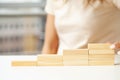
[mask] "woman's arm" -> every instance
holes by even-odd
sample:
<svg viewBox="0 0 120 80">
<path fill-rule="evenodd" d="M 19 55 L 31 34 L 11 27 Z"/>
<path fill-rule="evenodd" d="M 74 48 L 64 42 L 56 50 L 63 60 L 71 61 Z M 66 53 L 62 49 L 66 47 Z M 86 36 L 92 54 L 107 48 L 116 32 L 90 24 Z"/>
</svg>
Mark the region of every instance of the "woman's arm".
<svg viewBox="0 0 120 80">
<path fill-rule="evenodd" d="M 45 31 L 45 40 L 42 51 L 43 55 L 44 53 L 47 54 L 56 54 L 58 49 L 59 41 L 57 33 L 55 28 L 54 21 L 54 15 L 48 14 L 47 17 L 47 19 Z"/>
</svg>

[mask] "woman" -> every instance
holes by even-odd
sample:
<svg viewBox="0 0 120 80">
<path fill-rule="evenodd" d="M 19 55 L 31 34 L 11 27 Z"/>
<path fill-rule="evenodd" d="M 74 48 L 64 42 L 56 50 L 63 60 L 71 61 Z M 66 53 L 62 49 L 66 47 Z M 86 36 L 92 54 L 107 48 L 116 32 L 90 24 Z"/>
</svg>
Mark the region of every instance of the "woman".
<svg viewBox="0 0 120 80">
<path fill-rule="evenodd" d="M 73 49 L 86 48 L 86 45 L 89 43 L 108 43 L 106 42 L 114 43 L 111 47 L 115 49 L 119 49 L 120 47 L 120 42 L 117 41 L 120 41 L 120 0 L 47 0 L 47 4 L 45 9 L 48 14 L 47 19 L 46 28 L 45 41 L 42 52 L 44 53 L 51 54 L 57 54 L 55 53 L 62 54 L 62 49 Z"/>
</svg>

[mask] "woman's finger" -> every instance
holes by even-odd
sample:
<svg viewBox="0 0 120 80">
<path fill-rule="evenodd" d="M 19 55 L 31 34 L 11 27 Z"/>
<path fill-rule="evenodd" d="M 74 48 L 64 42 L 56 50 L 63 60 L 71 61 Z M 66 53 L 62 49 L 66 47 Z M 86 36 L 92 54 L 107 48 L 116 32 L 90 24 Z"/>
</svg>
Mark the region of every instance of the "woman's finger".
<svg viewBox="0 0 120 80">
<path fill-rule="evenodd" d="M 113 44 L 109 47 L 114 50 L 115 50 L 115 53 L 120 54 L 120 42 L 117 42 Z"/>
<path fill-rule="evenodd" d="M 120 42 L 117 42 L 113 44 L 109 47 L 112 49 L 120 49 Z"/>
<path fill-rule="evenodd" d="M 120 55 L 120 51 L 118 51 L 117 54 Z"/>
<path fill-rule="evenodd" d="M 115 49 L 116 48 L 115 44 L 113 44 L 109 47 L 112 49 Z"/>
</svg>

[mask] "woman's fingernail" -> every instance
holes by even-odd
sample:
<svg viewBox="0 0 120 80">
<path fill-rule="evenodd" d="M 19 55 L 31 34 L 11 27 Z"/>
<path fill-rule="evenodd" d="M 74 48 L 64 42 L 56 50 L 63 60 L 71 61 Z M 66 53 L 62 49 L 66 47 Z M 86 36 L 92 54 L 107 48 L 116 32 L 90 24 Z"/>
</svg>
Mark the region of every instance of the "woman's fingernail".
<svg viewBox="0 0 120 80">
<path fill-rule="evenodd" d="M 115 45 L 111 45 L 110 47 L 111 49 L 115 49 Z"/>
<path fill-rule="evenodd" d="M 118 51 L 117 54 L 120 55 L 120 51 Z"/>
</svg>

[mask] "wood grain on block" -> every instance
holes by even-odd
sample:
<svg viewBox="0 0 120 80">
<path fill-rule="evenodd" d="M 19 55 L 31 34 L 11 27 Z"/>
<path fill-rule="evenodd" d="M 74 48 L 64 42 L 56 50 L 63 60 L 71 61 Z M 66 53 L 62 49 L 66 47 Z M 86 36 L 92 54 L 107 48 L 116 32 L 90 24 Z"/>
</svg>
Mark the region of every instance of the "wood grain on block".
<svg viewBox="0 0 120 80">
<path fill-rule="evenodd" d="M 115 64 L 109 63 L 96 63 L 98 64 L 94 63 L 90 63 L 92 64 L 89 64 L 89 66 L 113 66 Z"/>
<path fill-rule="evenodd" d="M 114 61 L 116 59 L 112 58 L 93 58 L 89 59 L 89 61 Z"/>
<path fill-rule="evenodd" d="M 65 61 L 64 66 L 88 66 L 88 63 L 72 63 L 66 62 Z"/>
<path fill-rule="evenodd" d="M 64 64 L 64 66 L 88 66 L 88 64 Z"/>
<path fill-rule="evenodd" d="M 60 62 L 58 63 L 63 62 L 63 56 L 59 55 L 39 55 L 38 57 L 38 61 L 45 62 L 57 63 Z"/>
<path fill-rule="evenodd" d="M 65 66 L 87 66 L 88 64 L 88 59 L 84 59 L 86 60 L 64 60 L 63 63 Z"/>
<path fill-rule="evenodd" d="M 104 54 L 109 55 L 113 54 L 114 56 L 115 52 L 114 50 L 89 50 L 89 54 L 94 54 L 95 55 L 100 54 L 98 55 L 102 54 L 100 55 L 106 55 Z"/>
<path fill-rule="evenodd" d="M 103 65 L 103 66 L 106 65 L 114 65 L 114 61 L 89 61 L 89 65 L 92 66 Z"/>
<path fill-rule="evenodd" d="M 50 63 L 38 62 L 37 65 L 40 66 L 64 66 L 63 63 Z"/>
<path fill-rule="evenodd" d="M 67 60 L 63 60 L 63 62 L 88 62 L 88 59 L 80 59 L 82 60 L 74 59 L 71 59 Z"/>
<path fill-rule="evenodd" d="M 106 55 L 107 54 L 103 55 L 97 55 L 91 54 L 90 53 L 89 58 L 96 58 L 94 59 L 99 58 L 110 58 L 111 59 L 115 57 L 115 55 L 114 54 Z"/>
<path fill-rule="evenodd" d="M 102 49 L 106 49 L 111 50 L 110 45 L 111 47 L 111 44 L 101 43 L 91 43 L 89 44 L 88 45 L 88 49 L 90 50 L 99 49 L 97 50 Z"/>
<path fill-rule="evenodd" d="M 89 61 L 89 63 L 114 63 L 114 60 L 110 60 L 112 61 Z"/>
<path fill-rule="evenodd" d="M 72 50 L 63 50 L 63 54 L 64 56 L 69 55 L 77 55 L 75 56 L 80 55 L 88 55 L 88 49 L 76 49 Z"/>
<path fill-rule="evenodd" d="M 63 60 L 68 60 L 75 59 L 80 60 L 84 59 L 88 59 L 88 55 L 83 55 L 75 56 L 77 55 L 73 56 L 75 55 L 71 56 L 63 56 Z"/>
<path fill-rule="evenodd" d="M 114 60 L 115 59 L 115 55 L 95 55 L 91 54 L 93 55 L 89 55 L 89 60 Z"/>
<path fill-rule="evenodd" d="M 93 60 L 96 61 L 106 61 L 115 60 L 115 58 L 89 58 L 89 61 Z"/>
<path fill-rule="evenodd" d="M 75 64 L 73 63 L 77 64 L 76 63 L 82 64 L 86 63 L 84 64 L 88 64 L 88 60 L 84 60 L 80 61 L 73 60 L 71 61 L 65 61 L 62 63 L 66 64 L 64 63 L 68 63 Z"/>
<path fill-rule="evenodd" d="M 37 61 L 12 61 L 12 66 L 37 66 Z"/>
</svg>

